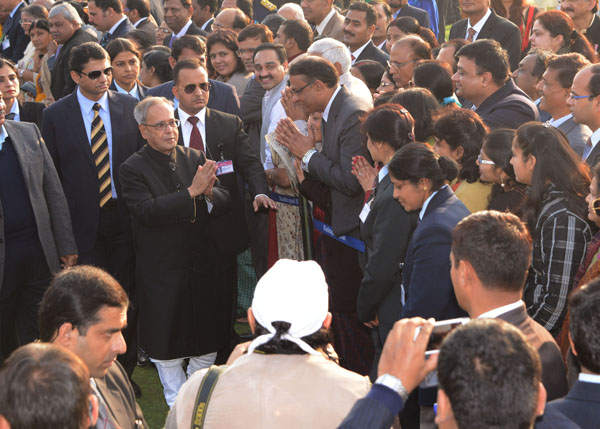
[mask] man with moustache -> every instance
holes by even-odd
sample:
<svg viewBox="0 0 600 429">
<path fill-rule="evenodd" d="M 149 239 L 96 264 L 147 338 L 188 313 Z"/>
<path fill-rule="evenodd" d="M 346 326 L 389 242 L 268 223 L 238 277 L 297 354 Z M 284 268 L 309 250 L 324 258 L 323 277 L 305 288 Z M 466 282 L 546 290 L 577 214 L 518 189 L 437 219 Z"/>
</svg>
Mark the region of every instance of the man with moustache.
<svg viewBox="0 0 600 429">
<path fill-rule="evenodd" d="M 549 62 L 540 82 L 537 87 L 541 94 L 540 108 L 550 114 L 552 118 L 546 123 L 564 132 L 572 149 L 580 156 L 582 156 L 588 139 L 592 133 L 588 126 L 576 123 L 567 103 L 574 78 L 578 71 L 590 64 L 588 60 L 579 53 L 570 53 L 552 57 Z"/>
<path fill-rule="evenodd" d="M 147 97 L 135 107 L 134 116 L 147 145 L 122 164 L 119 171 L 123 188 L 123 197 L 131 213 L 135 239 L 137 283 L 140 291 L 139 302 L 139 343 L 156 365 L 168 406 L 172 406 L 179 390 L 187 378 L 182 366 L 184 358 L 189 358 L 187 376 L 214 363 L 217 351 L 228 345 L 230 326 L 225 322 L 232 307 L 231 292 L 221 284 L 222 271 L 218 261 L 216 241 L 212 237 L 212 218 L 224 214 L 230 207 L 231 200 L 228 191 L 217 182 L 217 162 L 207 159 L 208 148 L 195 146 L 198 129 L 192 131 L 190 148 L 177 144 L 179 119 L 175 119 L 171 102 L 161 97 Z M 208 82 L 205 76 L 185 83 L 196 94 L 208 91 Z M 175 70 L 176 91 L 180 82 L 180 67 Z"/>
<path fill-rule="evenodd" d="M 560 9 L 572 18 L 576 30 L 577 30 L 586 36 L 597 53 L 600 42 L 600 19 L 596 14 L 598 11 L 598 0 L 564 0 L 559 3 Z"/>
<path fill-rule="evenodd" d="M 164 19 L 168 26 L 173 32 L 173 33 L 165 38 L 164 45 L 172 48 L 174 41 L 185 35 L 202 36 L 207 37 L 208 33 L 202 30 L 193 23 L 192 19 L 193 11 L 193 7 L 190 0 L 166 0 L 164 3 Z"/>
<path fill-rule="evenodd" d="M 374 8 L 377 14 L 377 18 L 376 27 L 372 37 L 372 40 L 375 46 L 382 50 L 383 52 L 387 53 L 385 46 L 386 44 L 386 34 L 387 28 L 392 18 L 392 12 L 390 7 L 387 3 L 382 0 L 377 0 L 370 3 Z"/>
<path fill-rule="evenodd" d="M 377 20 L 377 14 L 373 6 L 363 2 L 358 2 L 350 5 L 343 24 L 343 41 L 347 45 L 351 54 L 352 66 L 356 62 L 364 60 L 373 60 L 379 62 L 385 67 L 390 56 L 374 45 L 371 39 L 375 31 Z"/>
</svg>

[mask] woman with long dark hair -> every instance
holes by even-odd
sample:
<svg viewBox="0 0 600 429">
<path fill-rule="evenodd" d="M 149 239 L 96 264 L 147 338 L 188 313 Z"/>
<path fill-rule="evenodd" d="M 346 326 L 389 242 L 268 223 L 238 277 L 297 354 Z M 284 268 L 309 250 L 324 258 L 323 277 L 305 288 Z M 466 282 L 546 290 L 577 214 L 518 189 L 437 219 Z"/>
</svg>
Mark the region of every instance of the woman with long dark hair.
<svg viewBox="0 0 600 429">
<path fill-rule="evenodd" d="M 482 147 L 477 161 L 481 181 L 493 184 L 488 206 L 487 210 L 496 210 L 502 212 L 508 211 L 520 217 L 523 215 L 523 206 L 527 193 L 527 186 L 516 181 L 514 170 L 510 162 L 512 155 L 512 144 L 515 134 L 515 130 L 509 129 L 498 129 L 490 132 L 484 139 Z"/>
<path fill-rule="evenodd" d="M 242 96 L 248 82 L 252 76 L 252 73 L 246 73 L 242 59 L 238 54 L 239 46 L 236 33 L 231 30 L 218 30 L 209 36 L 206 43 L 207 61 L 207 66 L 209 77 L 219 81 L 228 83 L 235 87 L 239 96 Z"/>
<path fill-rule="evenodd" d="M 592 46 L 585 36 L 575 29 L 572 19 L 565 13 L 559 10 L 549 10 L 538 15 L 534 22 L 530 38 L 531 44 L 531 48 L 537 48 L 550 50 L 557 54 L 572 53 L 570 52 L 580 53 L 592 63 L 598 62 L 598 58 Z"/>
<path fill-rule="evenodd" d="M 402 278 L 400 266 L 404 261 L 404 256 L 412 233 L 417 223 L 417 211 L 409 213 L 393 198 L 393 187 L 388 172 L 388 165 L 397 150 L 414 141 L 414 120 L 408 111 L 398 104 L 385 104 L 371 111 L 363 121 L 362 129 L 367 141 L 367 147 L 374 162 L 384 165 L 369 186 L 373 192 L 362 210 L 360 227 L 361 235 L 366 247 L 365 253 L 359 255 L 363 276 L 357 300 L 357 314 L 360 321 L 371 328 L 376 353 L 371 372 L 372 379 L 376 376 L 379 357 L 386 338 L 393 325 L 402 315 Z M 361 183 L 363 174 L 369 175 L 371 167 L 356 161 L 353 165 L 353 173 Z"/>
<path fill-rule="evenodd" d="M 488 132 L 488 128 L 474 111 L 467 109 L 450 109 L 446 108 L 436 117 L 434 126 L 435 138 L 434 150 L 441 155 L 447 156 L 457 162 L 460 170 L 457 180 L 452 183 L 452 188 L 456 195 L 467 207 L 472 213 L 487 209 L 492 188 L 490 184 L 481 182 L 477 159 L 480 153 L 483 141 Z"/>
<path fill-rule="evenodd" d="M 517 181 L 532 186 L 525 205 L 524 219 L 527 223 L 533 239 L 533 253 L 530 272 L 524 290 L 523 298 L 532 317 L 555 336 L 559 334 L 567 310 L 566 301 L 573 284 L 573 280 L 578 268 L 583 261 L 587 246 L 592 236 L 592 230 L 587 220 L 588 212 L 584 197 L 588 192 L 590 181 L 588 169 L 571 148 L 564 134 L 558 129 L 535 122 L 530 122 L 520 126 L 512 144 L 512 157 L 511 161 Z"/>
</svg>

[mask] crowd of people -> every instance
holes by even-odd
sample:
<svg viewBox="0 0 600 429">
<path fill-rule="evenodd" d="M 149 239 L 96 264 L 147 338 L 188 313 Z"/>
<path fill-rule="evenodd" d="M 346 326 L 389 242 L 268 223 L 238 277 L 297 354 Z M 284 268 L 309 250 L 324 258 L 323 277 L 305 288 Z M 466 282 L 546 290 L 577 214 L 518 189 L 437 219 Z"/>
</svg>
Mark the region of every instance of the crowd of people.
<svg viewBox="0 0 600 429">
<path fill-rule="evenodd" d="M 155 365 L 170 412 L 165 427 L 432 428 L 594 428 L 600 420 L 600 79 L 598 0 L 563 0 L 550 11 L 516 0 L 458 0 L 461 16 L 434 0 L 302 1 L 283 4 L 282 0 L 60 0 L 0 0 L 0 363 L 0 428 L 148 428 L 136 398 L 144 393 L 131 378 L 137 364 Z M 241 339 L 234 329 L 236 321 L 248 322 L 253 339 Z M 450 318 L 459 320 L 437 345 L 432 341 Z"/>
</svg>

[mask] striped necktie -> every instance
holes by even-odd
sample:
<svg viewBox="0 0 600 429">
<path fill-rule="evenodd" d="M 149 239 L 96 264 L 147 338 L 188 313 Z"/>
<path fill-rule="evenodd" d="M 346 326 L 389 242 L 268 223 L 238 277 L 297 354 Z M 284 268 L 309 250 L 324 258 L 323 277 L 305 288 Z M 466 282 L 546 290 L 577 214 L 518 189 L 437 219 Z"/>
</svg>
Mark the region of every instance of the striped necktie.
<svg viewBox="0 0 600 429">
<path fill-rule="evenodd" d="M 97 171 L 99 183 L 99 191 L 100 201 L 99 206 L 103 207 L 112 197 L 109 150 L 106 133 L 102 119 L 99 114 L 100 104 L 95 103 L 93 107 L 94 113 L 91 129 L 91 149 L 94 159 Z"/>
</svg>

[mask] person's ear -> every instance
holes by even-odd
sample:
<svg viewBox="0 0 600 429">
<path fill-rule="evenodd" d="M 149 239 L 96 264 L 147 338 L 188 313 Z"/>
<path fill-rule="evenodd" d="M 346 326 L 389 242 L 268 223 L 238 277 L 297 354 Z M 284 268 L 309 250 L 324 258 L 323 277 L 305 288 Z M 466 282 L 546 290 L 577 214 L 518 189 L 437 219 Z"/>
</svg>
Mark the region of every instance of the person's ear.
<svg viewBox="0 0 600 429">
<path fill-rule="evenodd" d="M 178 86 L 174 84 L 172 88 L 172 92 L 175 98 L 178 99 L 179 99 L 178 92 Z"/>
<path fill-rule="evenodd" d="M 70 71 L 70 74 L 73 81 L 78 85 L 79 85 L 81 79 L 81 75 L 76 71 Z"/>
<path fill-rule="evenodd" d="M 540 381 L 537 396 L 536 412 L 535 416 L 541 416 L 544 414 L 545 406 L 546 406 L 547 394 L 546 390 L 542 383 Z"/>
<path fill-rule="evenodd" d="M 323 323 L 322 327 L 328 330 L 331 325 L 332 319 L 332 314 L 331 312 L 327 312 L 327 314 Z"/>
<path fill-rule="evenodd" d="M 458 146 L 454 151 L 454 153 L 456 157 L 457 160 L 459 160 L 463 157 L 464 153 L 464 147 L 462 146 Z"/>
<path fill-rule="evenodd" d="M 88 398 L 88 399 L 90 403 L 90 408 L 88 418 L 88 423 L 87 427 L 95 427 L 96 424 L 98 419 L 99 411 L 98 399 L 97 399 L 96 395 L 92 394 L 90 394 Z"/>
<path fill-rule="evenodd" d="M 138 128 L 140 132 L 140 133 L 145 140 L 147 140 L 146 130 L 146 126 L 139 124 L 138 123 Z"/>
<path fill-rule="evenodd" d="M 11 429 L 11 425 L 8 422 L 4 417 L 4 416 L 0 414 L 0 429 Z"/>
<path fill-rule="evenodd" d="M 438 389 L 437 402 L 437 410 L 435 419 L 435 423 L 441 428 L 446 429 L 453 429 L 457 428 L 452 409 L 451 404 L 449 399 L 445 393 L 442 389 Z"/>
<path fill-rule="evenodd" d="M 77 331 L 70 322 L 65 322 L 59 327 L 58 332 L 56 338 L 53 342 L 58 344 L 66 348 L 70 349 L 71 344 L 73 344 L 77 335 Z"/>
<path fill-rule="evenodd" d="M 171 56 L 168 57 L 169 64 L 172 70 L 175 66 L 177 62 L 176 59 Z"/>
<path fill-rule="evenodd" d="M 286 60 L 282 65 L 285 72 L 287 73 L 289 64 L 288 63 Z"/>
<path fill-rule="evenodd" d="M 485 71 L 487 72 L 485 72 L 481 74 L 482 82 L 483 86 L 489 86 L 492 82 L 493 84 L 493 77 L 491 72 Z"/>
<path fill-rule="evenodd" d="M 254 334 L 256 329 L 256 321 L 252 311 L 252 307 L 248 308 L 247 313 L 248 322 L 252 333 Z"/>
<path fill-rule="evenodd" d="M 526 166 L 531 173 L 532 175 L 536 167 L 535 166 L 537 161 L 535 156 L 531 155 L 529 155 L 526 161 Z"/>
</svg>

